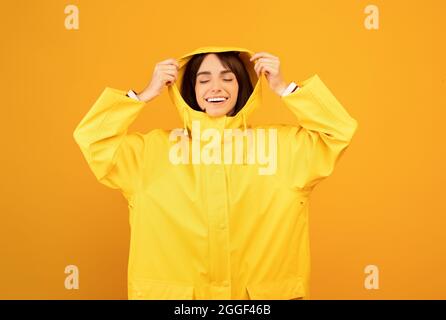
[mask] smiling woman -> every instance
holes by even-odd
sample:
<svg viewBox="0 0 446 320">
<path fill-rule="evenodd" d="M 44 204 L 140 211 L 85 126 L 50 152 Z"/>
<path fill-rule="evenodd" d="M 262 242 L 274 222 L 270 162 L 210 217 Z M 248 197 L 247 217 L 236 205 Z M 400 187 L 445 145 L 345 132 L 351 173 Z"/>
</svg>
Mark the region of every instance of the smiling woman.
<svg viewBox="0 0 446 320">
<path fill-rule="evenodd" d="M 129 202 L 131 237 L 128 271 L 128 299 L 211 299 L 260 300 L 309 298 L 310 257 L 308 200 L 314 187 L 332 172 L 338 160 L 348 146 L 356 130 L 357 122 L 347 112 L 317 74 L 299 83 L 298 90 L 293 82 L 288 85 L 281 75 L 279 58 L 265 52 L 255 53 L 246 49 L 234 47 L 202 47 L 176 59 L 169 59 L 156 64 L 150 86 L 138 95 L 127 96 L 125 91 L 107 87 L 74 131 L 74 136 L 95 176 L 102 184 L 121 191 Z M 160 94 L 167 84 L 169 96 L 184 126 L 170 130 L 156 128 L 146 133 L 128 132 L 129 127 L 149 101 Z M 251 125 L 247 118 L 262 105 L 262 84 L 265 77 L 272 91 L 281 97 L 282 106 L 288 108 L 295 115 L 296 124 Z"/>
<path fill-rule="evenodd" d="M 194 55 L 187 64 L 184 73 L 184 80 L 181 86 L 181 93 L 187 104 L 195 110 L 205 112 L 212 117 L 218 117 L 224 115 L 231 116 L 235 116 L 246 103 L 253 91 L 253 87 L 248 73 L 243 62 L 239 56 L 239 52 L 229 51 L 230 52 L 205 53 Z"/>
</svg>

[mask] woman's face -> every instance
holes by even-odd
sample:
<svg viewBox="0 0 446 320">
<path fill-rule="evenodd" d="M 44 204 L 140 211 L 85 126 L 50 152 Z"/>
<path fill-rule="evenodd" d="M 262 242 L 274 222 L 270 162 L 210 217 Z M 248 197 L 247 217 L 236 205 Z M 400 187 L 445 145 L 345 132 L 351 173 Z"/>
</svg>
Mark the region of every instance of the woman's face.
<svg viewBox="0 0 446 320">
<path fill-rule="evenodd" d="M 198 70 L 195 86 L 196 99 L 200 108 L 206 112 L 210 117 L 217 117 L 231 114 L 236 104 L 237 100 L 239 86 L 235 75 L 231 70 L 224 67 L 220 61 L 216 54 L 207 54 L 203 60 Z M 215 98 L 215 103 L 208 99 Z"/>
</svg>

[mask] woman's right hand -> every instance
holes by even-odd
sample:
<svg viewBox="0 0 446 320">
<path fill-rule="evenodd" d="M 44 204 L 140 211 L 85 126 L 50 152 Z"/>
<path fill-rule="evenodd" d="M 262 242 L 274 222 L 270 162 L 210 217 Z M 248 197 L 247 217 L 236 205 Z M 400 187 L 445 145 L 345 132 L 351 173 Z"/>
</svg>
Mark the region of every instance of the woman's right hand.
<svg viewBox="0 0 446 320">
<path fill-rule="evenodd" d="M 151 81 L 149 85 L 140 93 L 137 95 L 139 99 L 146 102 L 152 99 L 161 94 L 164 86 L 171 85 L 176 81 L 178 72 L 179 66 L 178 62 L 172 58 L 157 63 L 154 69 Z"/>
</svg>

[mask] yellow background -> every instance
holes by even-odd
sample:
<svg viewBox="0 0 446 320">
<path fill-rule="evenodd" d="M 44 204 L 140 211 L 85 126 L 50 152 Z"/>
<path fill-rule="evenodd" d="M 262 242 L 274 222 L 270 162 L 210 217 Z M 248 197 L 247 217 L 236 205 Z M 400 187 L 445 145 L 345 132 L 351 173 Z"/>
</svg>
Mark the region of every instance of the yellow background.
<svg viewBox="0 0 446 320">
<path fill-rule="evenodd" d="M 1 148 L 0 299 L 126 299 L 129 234 L 127 204 L 118 191 L 108 189 L 95 180 L 72 137 L 73 130 L 106 86 L 141 91 L 150 81 L 154 65 L 159 61 L 180 56 L 202 46 L 238 46 L 257 51 L 267 51 L 279 57 L 286 81 L 302 81 L 317 73 L 359 124 L 357 134 L 332 176 L 318 186 L 312 196 L 310 207 L 312 269 L 311 298 L 319 299 L 446 299 L 445 172 L 445 150 L 446 82 L 444 36 L 445 1 L 363 1 L 357 0 L 321 1 L 174 1 L 21 1 L 4 2 L 0 10 L 1 56 Z M 130 129 L 145 132 L 157 127 L 172 128 L 182 125 L 165 89 L 162 95 L 148 104 Z M 264 107 L 250 119 L 251 123 L 295 123 L 295 119 L 273 92 L 264 87 Z M 364 7 L 373 3 L 380 8 L 380 30 L 366 30 Z M 66 30 L 64 7 L 69 4 L 78 5 L 80 12 L 80 30 Z M 80 268 L 79 290 L 66 290 L 64 268 L 72 263 Z M 366 290 L 364 268 L 370 264 L 379 266 L 379 290 Z"/>
</svg>

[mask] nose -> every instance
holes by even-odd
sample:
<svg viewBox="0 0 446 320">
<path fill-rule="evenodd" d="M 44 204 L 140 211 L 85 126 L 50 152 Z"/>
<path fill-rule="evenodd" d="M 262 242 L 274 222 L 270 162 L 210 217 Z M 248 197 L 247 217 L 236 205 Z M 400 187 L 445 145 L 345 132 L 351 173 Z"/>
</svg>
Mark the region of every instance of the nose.
<svg viewBox="0 0 446 320">
<path fill-rule="evenodd" d="M 214 80 L 213 82 L 212 80 L 211 88 L 211 92 L 220 92 L 221 90 L 221 85 L 220 81 L 216 80 Z"/>
</svg>

